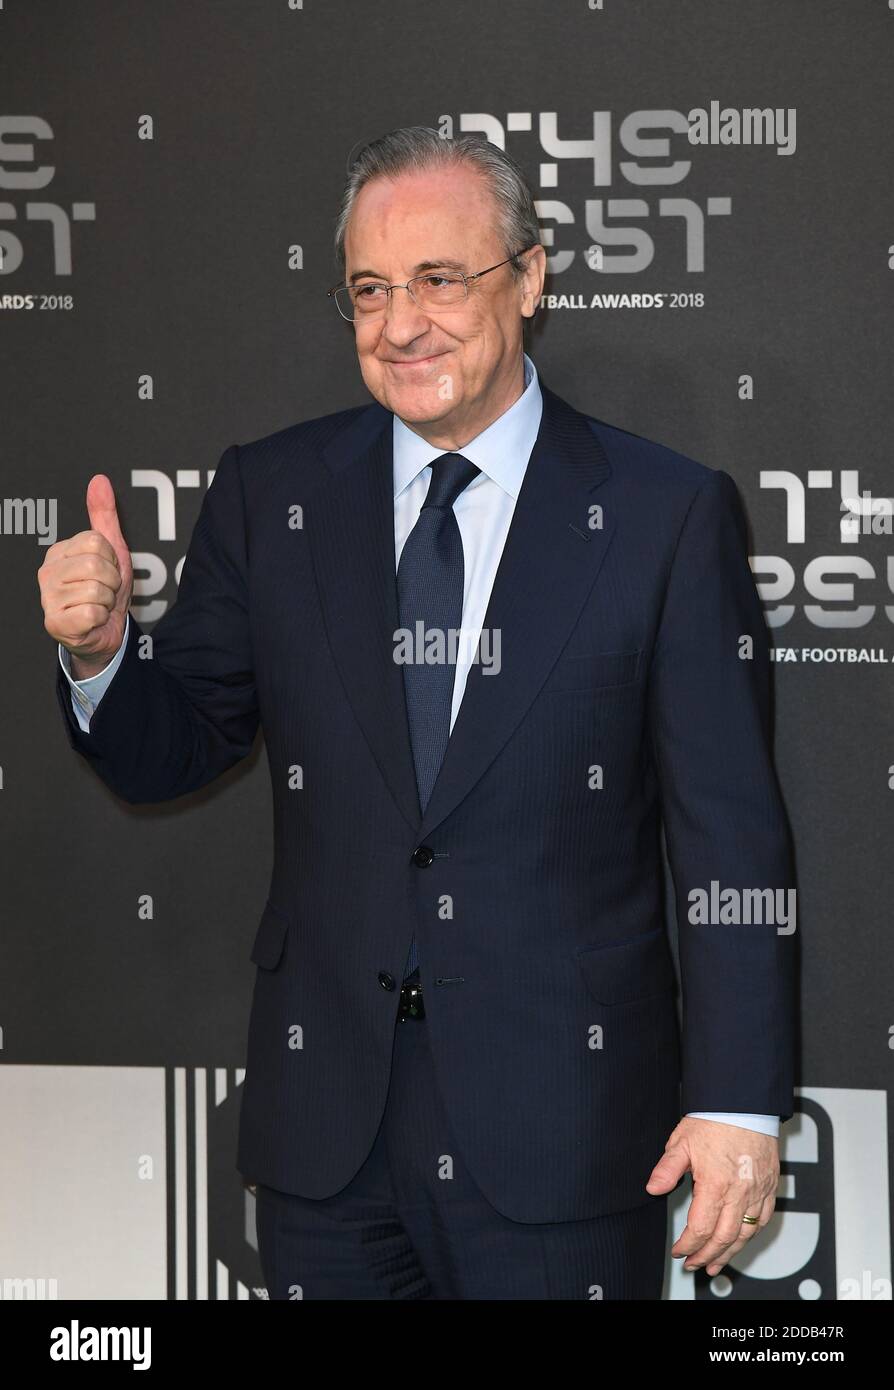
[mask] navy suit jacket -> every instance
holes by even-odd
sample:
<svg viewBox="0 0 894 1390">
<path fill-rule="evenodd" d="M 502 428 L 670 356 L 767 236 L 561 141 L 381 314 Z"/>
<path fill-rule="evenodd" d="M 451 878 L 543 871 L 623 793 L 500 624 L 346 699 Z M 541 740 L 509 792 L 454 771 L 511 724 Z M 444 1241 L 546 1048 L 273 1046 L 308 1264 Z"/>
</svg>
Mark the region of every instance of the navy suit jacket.
<svg viewBox="0 0 894 1390">
<path fill-rule="evenodd" d="M 154 628 L 150 660 L 133 614 L 127 652 L 85 735 L 77 725 L 61 669 L 56 686 L 70 741 L 114 792 L 130 803 L 158 802 L 195 791 L 246 755 L 263 726 L 275 807 L 273 874 L 250 954 L 256 966 L 236 1166 L 247 1179 L 315 1199 L 338 1192 L 369 1153 L 385 1103 L 401 975 L 415 932 L 437 1079 L 465 1160 L 485 1196 L 508 1218 L 541 1223 L 597 1216 L 650 1201 L 644 1186 L 671 1130 L 686 1111 L 793 1112 L 794 937 L 772 923 L 729 925 L 690 922 L 691 889 L 786 890 L 794 886 L 789 830 L 770 754 L 768 633 L 748 562 L 743 511 L 730 475 L 579 412 L 540 382 L 545 406 L 484 622 L 501 633 L 501 673 L 474 666 L 426 814 L 420 816 L 400 665 L 392 657 L 397 618 L 391 461 L 392 415 L 376 402 L 299 424 L 223 453 L 187 550 L 177 601 Z M 679 1031 L 662 880 L 661 818 L 677 907 L 683 1026 Z"/>
</svg>

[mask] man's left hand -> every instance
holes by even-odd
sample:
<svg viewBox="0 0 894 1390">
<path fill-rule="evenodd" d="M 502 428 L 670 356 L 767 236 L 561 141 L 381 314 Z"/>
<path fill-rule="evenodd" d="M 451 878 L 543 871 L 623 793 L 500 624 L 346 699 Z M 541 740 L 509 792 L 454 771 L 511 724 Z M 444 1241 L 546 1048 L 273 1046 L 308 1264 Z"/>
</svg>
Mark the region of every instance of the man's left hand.
<svg viewBox="0 0 894 1390">
<path fill-rule="evenodd" d="M 688 1270 L 702 1267 L 713 1277 L 768 1222 L 774 1210 L 780 1170 L 778 1140 L 772 1136 L 716 1121 L 683 1117 L 668 1139 L 665 1151 L 653 1170 L 645 1190 L 655 1195 L 670 1192 L 688 1170 L 693 1174 L 693 1195 L 684 1229 L 670 1251 L 675 1258 L 686 1256 L 684 1267 Z M 745 1215 L 757 1217 L 757 1225 L 741 1222 Z"/>
</svg>

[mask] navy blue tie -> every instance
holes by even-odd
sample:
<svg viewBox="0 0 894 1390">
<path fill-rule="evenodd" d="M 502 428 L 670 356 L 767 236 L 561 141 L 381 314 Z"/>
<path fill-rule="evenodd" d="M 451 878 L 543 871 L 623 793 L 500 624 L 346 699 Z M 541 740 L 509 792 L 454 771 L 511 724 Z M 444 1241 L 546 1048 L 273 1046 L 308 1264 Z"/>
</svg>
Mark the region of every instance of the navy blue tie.
<svg viewBox="0 0 894 1390">
<path fill-rule="evenodd" d="M 412 649 L 417 659 L 403 664 L 406 705 L 421 811 L 425 811 L 441 766 L 450 736 L 450 722 L 456 666 L 453 661 L 424 662 L 424 648 L 420 650 L 417 624 L 423 623 L 422 633 L 438 633 L 449 655 L 449 633 L 461 629 L 464 579 L 464 560 L 461 534 L 452 508 L 455 500 L 481 470 L 459 453 L 447 453 L 433 460 L 428 492 L 418 519 L 403 546 L 397 572 L 397 584 L 400 625 L 412 635 Z M 410 975 L 418 966 L 416 942 L 413 937 L 405 974 Z"/>
</svg>

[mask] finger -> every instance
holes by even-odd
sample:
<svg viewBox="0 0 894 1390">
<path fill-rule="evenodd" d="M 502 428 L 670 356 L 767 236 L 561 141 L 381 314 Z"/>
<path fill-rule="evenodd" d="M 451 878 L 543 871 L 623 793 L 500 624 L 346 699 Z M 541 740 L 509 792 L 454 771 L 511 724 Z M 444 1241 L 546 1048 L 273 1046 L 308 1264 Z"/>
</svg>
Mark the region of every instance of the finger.
<svg viewBox="0 0 894 1390">
<path fill-rule="evenodd" d="M 687 1256 L 703 1247 L 710 1238 L 716 1227 L 723 1208 L 723 1193 L 718 1189 L 708 1189 L 702 1183 L 697 1185 L 687 1215 L 686 1225 L 670 1250 L 673 1257 Z"/>
<path fill-rule="evenodd" d="M 695 1267 L 703 1267 L 708 1275 L 712 1277 L 719 1273 L 747 1243 L 751 1237 L 747 1236 L 735 1241 L 727 1250 L 717 1257 L 706 1262 L 703 1266 L 699 1265 Z M 752 1231 L 757 1231 L 758 1227 L 753 1227 Z"/>
<path fill-rule="evenodd" d="M 77 645 L 98 627 L 102 627 L 109 620 L 109 610 L 103 606 L 95 604 L 83 604 L 65 611 L 65 625 L 58 628 L 54 626 L 54 633 L 58 631 L 60 640 L 65 644 Z"/>
<path fill-rule="evenodd" d="M 739 1217 L 737 1209 L 722 1221 L 711 1239 L 702 1250 L 695 1251 L 683 1268 L 704 1267 L 707 1273 L 714 1275 L 761 1229 L 761 1214 L 764 1208 L 764 1203 L 752 1202 Z M 742 1221 L 745 1215 L 757 1217 L 757 1224 Z"/>
<path fill-rule="evenodd" d="M 739 1237 L 742 1229 L 740 1207 L 727 1204 L 723 1209 L 711 1233 L 701 1245 L 690 1252 L 684 1263 L 684 1268 L 691 1269 L 702 1267 L 725 1252 Z"/>
<path fill-rule="evenodd" d="M 750 1222 L 742 1223 L 738 1235 L 726 1251 L 722 1251 L 714 1258 L 702 1259 L 702 1251 L 695 1252 L 694 1259 L 705 1266 L 705 1272 L 709 1275 L 718 1275 L 725 1265 L 747 1245 L 770 1220 L 776 1207 L 776 1195 L 774 1191 L 762 1199 L 761 1206 L 752 1201 L 741 1215 L 754 1216 L 759 1219 L 755 1226 Z"/>
<path fill-rule="evenodd" d="M 742 1228 L 740 1236 L 735 1244 L 727 1254 L 726 1259 L 728 1260 L 761 1230 L 768 1224 L 774 1212 L 776 1203 L 776 1196 L 775 1192 L 764 1199 L 759 1211 L 748 1211 L 747 1215 L 757 1215 L 758 1220 L 756 1226 L 746 1222 Z M 715 1273 L 714 1269 L 709 1269 L 708 1273 Z"/>
<path fill-rule="evenodd" d="M 61 596 L 63 600 L 61 607 L 62 612 L 81 605 L 100 606 L 106 610 L 106 617 L 115 604 L 116 598 L 116 589 L 98 580 L 88 579 L 78 583 L 73 582 L 64 586 Z"/>
<path fill-rule="evenodd" d="M 743 1234 L 720 1256 L 716 1259 L 709 1260 L 704 1267 L 707 1274 L 712 1277 L 717 1274 L 739 1253 L 758 1232 L 760 1228 L 756 1226 L 750 1227 L 745 1226 L 742 1231 L 748 1231 L 748 1234 Z"/>
<path fill-rule="evenodd" d="M 110 540 L 100 532 L 95 530 L 86 530 L 77 533 L 60 543 L 60 552 L 56 559 L 59 564 L 73 556 L 98 555 L 120 569 L 119 558 Z"/>
<path fill-rule="evenodd" d="M 99 553 L 89 553 L 65 557 L 58 564 L 55 575 L 57 582 L 63 587 L 88 580 L 98 580 L 117 592 L 122 582 L 121 571 L 116 562 Z"/>
</svg>

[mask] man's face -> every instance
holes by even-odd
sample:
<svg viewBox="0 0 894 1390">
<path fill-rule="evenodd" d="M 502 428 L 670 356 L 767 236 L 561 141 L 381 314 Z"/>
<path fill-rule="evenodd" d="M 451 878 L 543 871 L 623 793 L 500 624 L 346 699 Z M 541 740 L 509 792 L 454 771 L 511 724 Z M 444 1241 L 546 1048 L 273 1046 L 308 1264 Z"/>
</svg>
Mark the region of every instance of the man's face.
<svg viewBox="0 0 894 1390">
<path fill-rule="evenodd" d="M 542 290 L 546 254 L 540 245 L 523 259 L 530 264 L 523 280 L 515 280 L 508 264 L 471 283 L 467 300 L 454 306 L 423 311 L 404 289 L 393 290 L 383 312 L 353 321 L 361 373 L 372 396 L 425 437 L 458 449 L 506 409 L 521 392 L 523 317 L 532 317 Z M 468 275 L 502 262 L 508 254 L 498 235 L 496 205 L 480 173 L 461 166 L 373 180 L 359 192 L 345 234 L 346 280 L 374 278 L 388 284 L 404 284 L 416 274 L 460 269 Z M 453 264 L 441 267 L 439 256 Z"/>
</svg>

